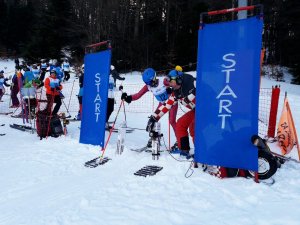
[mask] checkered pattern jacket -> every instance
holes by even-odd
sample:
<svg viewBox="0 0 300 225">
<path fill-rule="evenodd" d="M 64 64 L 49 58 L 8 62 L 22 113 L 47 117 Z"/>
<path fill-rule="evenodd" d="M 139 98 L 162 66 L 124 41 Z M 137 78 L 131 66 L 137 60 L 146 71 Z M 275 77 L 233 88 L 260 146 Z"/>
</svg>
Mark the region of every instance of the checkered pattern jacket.
<svg viewBox="0 0 300 225">
<path fill-rule="evenodd" d="M 165 102 L 165 103 L 160 106 L 152 115 L 157 121 L 172 108 L 172 106 L 178 103 L 179 102 L 183 105 L 192 110 L 195 108 L 196 96 L 196 82 L 195 78 L 191 75 L 187 74 L 184 74 L 182 83 L 180 89 L 176 90 L 173 90 L 173 91 L 169 97 Z"/>
</svg>

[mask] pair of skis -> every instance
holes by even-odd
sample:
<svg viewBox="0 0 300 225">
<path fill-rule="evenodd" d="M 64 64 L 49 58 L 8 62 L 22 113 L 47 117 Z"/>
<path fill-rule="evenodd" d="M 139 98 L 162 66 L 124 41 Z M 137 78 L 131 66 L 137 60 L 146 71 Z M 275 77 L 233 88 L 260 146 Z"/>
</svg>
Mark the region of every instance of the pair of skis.
<svg viewBox="0 0 300 225">
<path fill-rule="evenodd" d="M 126 132 L 127 133 L 131 133 L 135 130 L 131 128 L 126 127 L 128 128 L 125 128 Z M 114 128 L 112 132 L 117 133 L 119 132 L 119 129 L 115 128 Z M 104 129 L 107 131 L 110 131 L 110 129 L 108 128 Z"/>
<path fill-rule="evenodd" d="M 0 115 L 8 115 L 14 113 L 12 112 L 0 112 Z"/>
<path fill-rule="evenodd" d="M 139 176 L 147 177 L 148 176 L 153 176 L 157 173 L 163 169 L 163 167 L 155 166 L 149 165 L 151 166 L 145 166 L 134 173 L 134 175 Z M 101 158 L 102 157 L 97 157 L 93 159 L 89 161 L 88 160 L 85 164 L 84 163 L 85 167 L 94 168 L 98 167 L 99 165 L 103 165 L 109 161 L 111 159 L 107 157 Z"/>
<path fill-rule="evenodd" d="M 20 130 L 21 131 L 25 131 L 33 133 L 35 130 L 36 132 L 36 129 L 31 127 L 31 126 L 22 125 L 16 124 L 10 124 L 10 127 L 14 129 Z"/>
</svg>

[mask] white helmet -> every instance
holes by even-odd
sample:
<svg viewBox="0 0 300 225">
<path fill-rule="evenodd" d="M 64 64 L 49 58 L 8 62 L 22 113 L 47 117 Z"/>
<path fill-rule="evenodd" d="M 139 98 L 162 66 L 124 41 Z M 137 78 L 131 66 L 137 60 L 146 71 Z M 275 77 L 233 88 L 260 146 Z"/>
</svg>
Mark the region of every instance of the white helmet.
<svg viewBox="0 0 300 225">
<path fill-rule="evenodd" d="M 114 70 L 115 68 L 112 64 L 110 67 L 111 70 Z"/>
<path fill-rule="evenodd" d="M 81 68 L 84 69 L 84 64 L 82 64 Z"/>
</svg>

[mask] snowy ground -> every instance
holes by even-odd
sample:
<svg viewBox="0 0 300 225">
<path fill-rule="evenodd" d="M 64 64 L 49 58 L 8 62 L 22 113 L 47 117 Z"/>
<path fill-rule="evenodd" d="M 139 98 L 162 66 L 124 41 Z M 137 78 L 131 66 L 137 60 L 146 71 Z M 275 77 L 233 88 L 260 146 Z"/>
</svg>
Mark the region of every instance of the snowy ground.
<svg viewBox="0 0 300 225">
<path fill-rule="evenodd" d="M 126 136 L 126 149 L 122 155 L 115 155 L 117 134 L 113 134 L 106 151 L 105 155 L 113 159 L 106 164 L 93 169 L 83 167 L 84 162 L 94 158 L 100 154 L 100 148 L 96 146 L 78 144 L 80 122 L 72 122 L 68 127 L 69 135 L 40 141 L 36 135 L 8 128 L 10 123 L 22 123 L 21 119 L 14 119 L 8 116 L 0 115 L 0 124 L 6 124 L 0 127 L 0 133 L 7 133 L 0 137 L 0 172 L 0 225 L 86 225 L 103 224 L 107 225 L 126 224 L 131 225 L 170 224 L 205 225 L 214 224 L 218 225 L 223 224 L 264 225 L 299 224 L 300 203 L 300 164 L 288 161 L 274 176 L 276 183 L 272 186 L 257 184 L 250 179 L 238 178 L 221 180 L 194 168 L 191 178 L 185 178 L 185 172 L 192 173 L 189 162 L 177 162 L 167 152 L 163 152 L 158 161 L 153 161 L 150 153 L 138 153 L 128 150 L 131 148 L 144 146 L 148 139 L 147 133 L 141 130 L 137 130 Z M 300 133 L 300 87 L 280 82 L 282 94 L 287 91 L 298 133 Z M 164 167 L 156 176 L 144 178 L 135 176 L 132 174 L 145 165 L 156 165 Z M 148 113 L 142 114 L 127 113 L 128 126 L 140 128 L 145 128 Z M 278 83 L 264 78 L 261 85 L 268 88 Z M 125 83 L 137 82 L 138 76 L 127 74 Z M 0 61 L 0 70 L 7 63 Z M 167 135 L 167 127 L 163 125 L 163 132 Z M 122 114 L 117 122 L 121 122 L 124 118 Z M 165 117 L 161 124 L 167 123 Z M 277 149 L 276 145 L 272 144 L 272 148 Z M 281 96 L 280 107 L 283 99 Z"/>
</svg>

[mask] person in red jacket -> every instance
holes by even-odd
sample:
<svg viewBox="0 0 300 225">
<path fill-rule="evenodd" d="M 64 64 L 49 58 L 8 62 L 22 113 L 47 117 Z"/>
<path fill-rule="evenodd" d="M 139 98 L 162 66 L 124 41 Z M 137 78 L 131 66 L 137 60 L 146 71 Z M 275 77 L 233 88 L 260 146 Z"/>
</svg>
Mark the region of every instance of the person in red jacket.
<svg viewBox="0 0 300 225">
<path fill-rule="evenodd" d="M 60 95 L 60 91 L 61 91 L 63 87 L 62 86 L 60 83 L 60 81 L 57 77 L 57 74 L 55 70 L 51 70 L 50 72 L 50 76 L 45 79 L 45 81 L 44 85 L 46 89 L 47 102 L 47 106 L 46 109 L 49 115 L 50 114 L 51 114 L 53 103 L 57 103 L 56 104 L 52 112 L 52 116 L 53 115 L 57 114 L 59 110 L 62 103 Z"/>
</svg>

